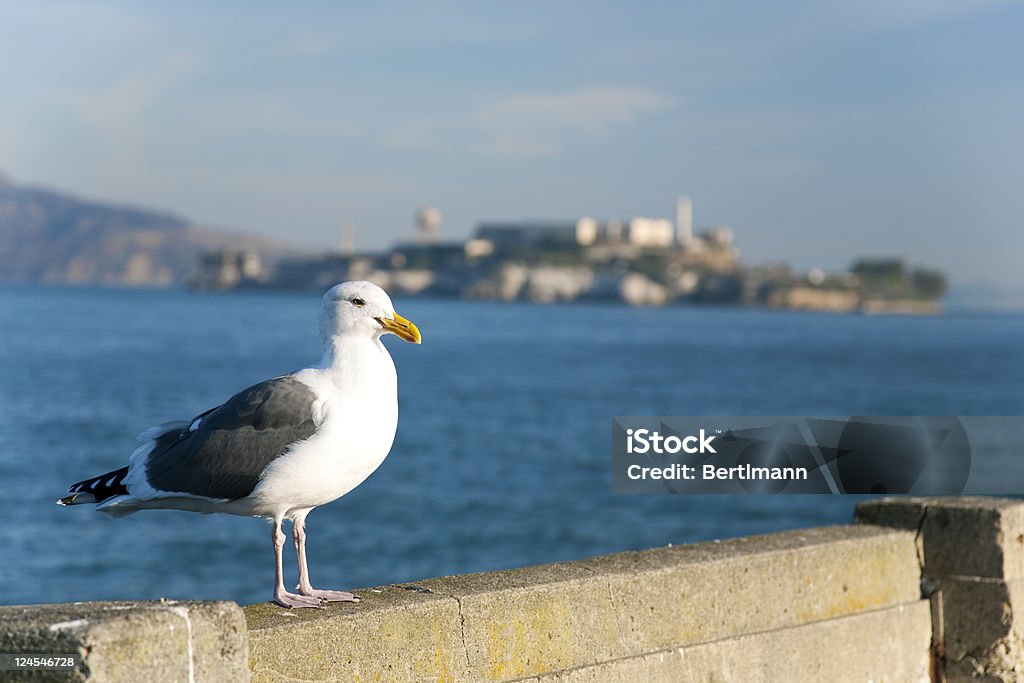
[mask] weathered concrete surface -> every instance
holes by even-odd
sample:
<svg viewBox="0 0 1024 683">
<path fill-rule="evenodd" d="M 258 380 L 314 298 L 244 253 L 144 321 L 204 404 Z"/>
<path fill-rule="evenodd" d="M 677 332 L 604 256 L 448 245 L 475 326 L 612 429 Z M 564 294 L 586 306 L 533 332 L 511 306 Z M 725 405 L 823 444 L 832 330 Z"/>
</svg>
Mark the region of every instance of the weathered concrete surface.
<svg viewBox="0 0 1024 683">
<path fill-rule="evenodd" d="M 1020 681 L 1024 672 L 1024 663 L 1020 660 L 1024 649 L 1024 635 L 1020 618 L 1014 619 L 1014 607 L 1019 613 L 1024 603 L 1024 582 L 972 577 L 947 577 L 942 580 L 941 596 L 944 625 L 944 670 L 949 681 L 986 679 L 994 681 Z"/>
<path fill-rule="evenodd" d="M 457 601 L 411 587 L 389 586 L 356 591 L 363 601 L 357 603 L 335 603 L 322 610 L 287 610 L 266 602 L 245 608 L 250 637 L 250 662 L 253 683 L 268 681 L 445 681 L 464 680 L 467 666 L 462 639 L 462 627 Z"/>
<path fill-rule="evenodd" d="M 888 683 L 928 683 L 929 677 L 930 613 L 927 600 L 914 603 L 793 627 L 661 651 L 523 679 L 523 683 L 683 683 L 711 681 L 741 681 L 745 683 L 787 681 L 827 681 L 831 683 Z"/>
<path fill-rule="evenodd" d="M 248 652 L 245 618 L 240 607 L 233 602 L 117 602 L 77 603 L 0 607 L 0 653 L 77 654 L 83 658 L 79 670 L 38 672 L 17 680 L 54 680 L 110 682 L 167 681 L 243 681 L 248 679 Z"/>
<path fill-rule="evenodd" d="M 844 525 L 710 543 L 620 554 L 576 562 L 427 580 L 414 590 L 392 587 L 360 591 L 363 603 L 333 605 L 323 611 L 288 611 L 268 605 L 247 607 L 253 680 L 378 680 L 507 681 L 724 639 L 776 630 L 899 606 L 920 610 L 919 573 L 913 533 L 876 527 Z"/>
<path fill-rule="evenodd" d="M 857 522 L 914 530 L 916 536 L 924 588 L 932 593 L 933 621 L 939 665 L 947 681 L 980 681 L 1007 682 L 1024 680 L 1024 513 L 1024 501 L 984 497 L 942 497 L 938 498 L 891 498 L 865 502 L 858 506 L 855 515 Z"/>
<path fill-rule="evenodd" d="M 889 498 L 867 501 L 858 505 L 855 512 L 855 520 L 860 523 L 912 530 L 917 533 L 926 577 L 955 575 L 1010 579 L 1024 578 L 1024 501 L 989 497 L 971 496 L 967 497 Z"/>
</svg>

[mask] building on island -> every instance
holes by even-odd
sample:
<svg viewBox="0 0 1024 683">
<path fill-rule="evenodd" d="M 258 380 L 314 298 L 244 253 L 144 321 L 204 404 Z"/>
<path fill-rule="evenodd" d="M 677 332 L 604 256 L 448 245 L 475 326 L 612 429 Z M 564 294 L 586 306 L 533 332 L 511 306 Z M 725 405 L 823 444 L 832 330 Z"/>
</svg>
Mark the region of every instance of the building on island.
<svg viewBox="0 0 1024 683">
<path fill-rule="evenodd" d="M 620 246 L 647 249 L 680 249 L 698 252 L 710 248 L 730 248 L 733 241 L 732 231 L 726 226 L 719 226 L 699 235 L 694 233 L 692 200 L 686 196 L 680 196 L 676 203 L 675 219 L 638 216 L 624 219 L 599 220 L 591 217 L 582 217 L 574 221 L 485 222 L 478 227 L 466 250 L 476 253 L 493 253 L 511 248 Z"/>
</svg>

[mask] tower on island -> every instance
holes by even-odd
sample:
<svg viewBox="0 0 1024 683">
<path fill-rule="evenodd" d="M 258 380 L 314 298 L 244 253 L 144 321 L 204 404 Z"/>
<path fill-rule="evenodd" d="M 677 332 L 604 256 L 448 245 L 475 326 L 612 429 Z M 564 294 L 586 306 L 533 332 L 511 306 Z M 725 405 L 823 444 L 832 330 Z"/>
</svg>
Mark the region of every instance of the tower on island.
<svg viewBox="0 0 1024 683">
<path fill-rule="evenodd" d="M 693 241 L 693 204 L 690 197 L 685 195 L 679 197 L 676 202 L 675 225 L 677 243 L 682 246 L 687 246 Z"/>
<path fill-rule="evenodd" d="M 423 207 L 416 213 L 417 235 L 417 241 L 422 244 L 436 244 L 440 238 L 440 228 L 442 220 L 442 215 L 440 210 L 435 207 Z"/>
</svg>

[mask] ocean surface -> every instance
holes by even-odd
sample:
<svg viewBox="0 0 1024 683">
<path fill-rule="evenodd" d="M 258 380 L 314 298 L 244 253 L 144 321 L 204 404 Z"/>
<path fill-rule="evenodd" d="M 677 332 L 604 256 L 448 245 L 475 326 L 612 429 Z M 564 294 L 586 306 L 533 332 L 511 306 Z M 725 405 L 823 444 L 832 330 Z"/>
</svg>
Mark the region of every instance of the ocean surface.
<svg viewBox="0 0 1024 683">
<path fill-rule="evenodd" d="M 399 371 L 400 423 L 392 455 L 362 487 L 308 517 L 309 550 L 314 586 L 355 588 L 570 559 L 624 550 L 848 522 L 858 498 L 847 496 L 617 496 L 610 494 L 610 419 L 616 415 L 1024 415 L 1024 315 L 953 314 L 940 317 L 871 317 L 706 308 L 635 309 L 600 305 L 552 306 L 398 299 L 396 309 L 419 325 L 425 342 L 419 347 L 386 339 Z M 7 604 L 104 599 L 232 599 L 246 604 L 270 599 L 273 575 L 269 525 L 258 519 L 151 510 L 114 521 L 86 506 L 65 509 L 53 504 L 69 483 L 125 465 L 139 431 L 162 421 L 186 419 L 225 400 L 236 390 L 318 359 L 316 294 L 198 294 L 170 291 L 0 288 L 0 553 L 0 602 Z M 294 559 L 287 555 L 288 582 L 294 582 Z"/>
</svg>

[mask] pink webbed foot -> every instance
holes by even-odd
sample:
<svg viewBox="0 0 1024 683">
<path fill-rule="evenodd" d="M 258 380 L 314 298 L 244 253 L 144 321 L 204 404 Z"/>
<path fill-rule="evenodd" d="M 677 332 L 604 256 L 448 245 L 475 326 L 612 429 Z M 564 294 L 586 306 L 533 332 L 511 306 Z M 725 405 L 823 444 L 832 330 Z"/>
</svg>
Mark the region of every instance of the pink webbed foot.
<svg viewBox="0 0 1024 683">
<path fill-rule="evenodd" d="M 311 588 L 305 589 L 299 588 L 300 593 L 304 596 L 308 596 L 329 602 L 359 602 L 360 598 L 354 594 L 344 591 L 324 590 Z"/>
<path fill-rule="evenodd" d="M 321 609 L 325 606 L 320 597 L 295 594 L 284 591 L 275 592 L 274 601 L 278 605 L 289 608 L 317 608 Z"/>
</svg>

